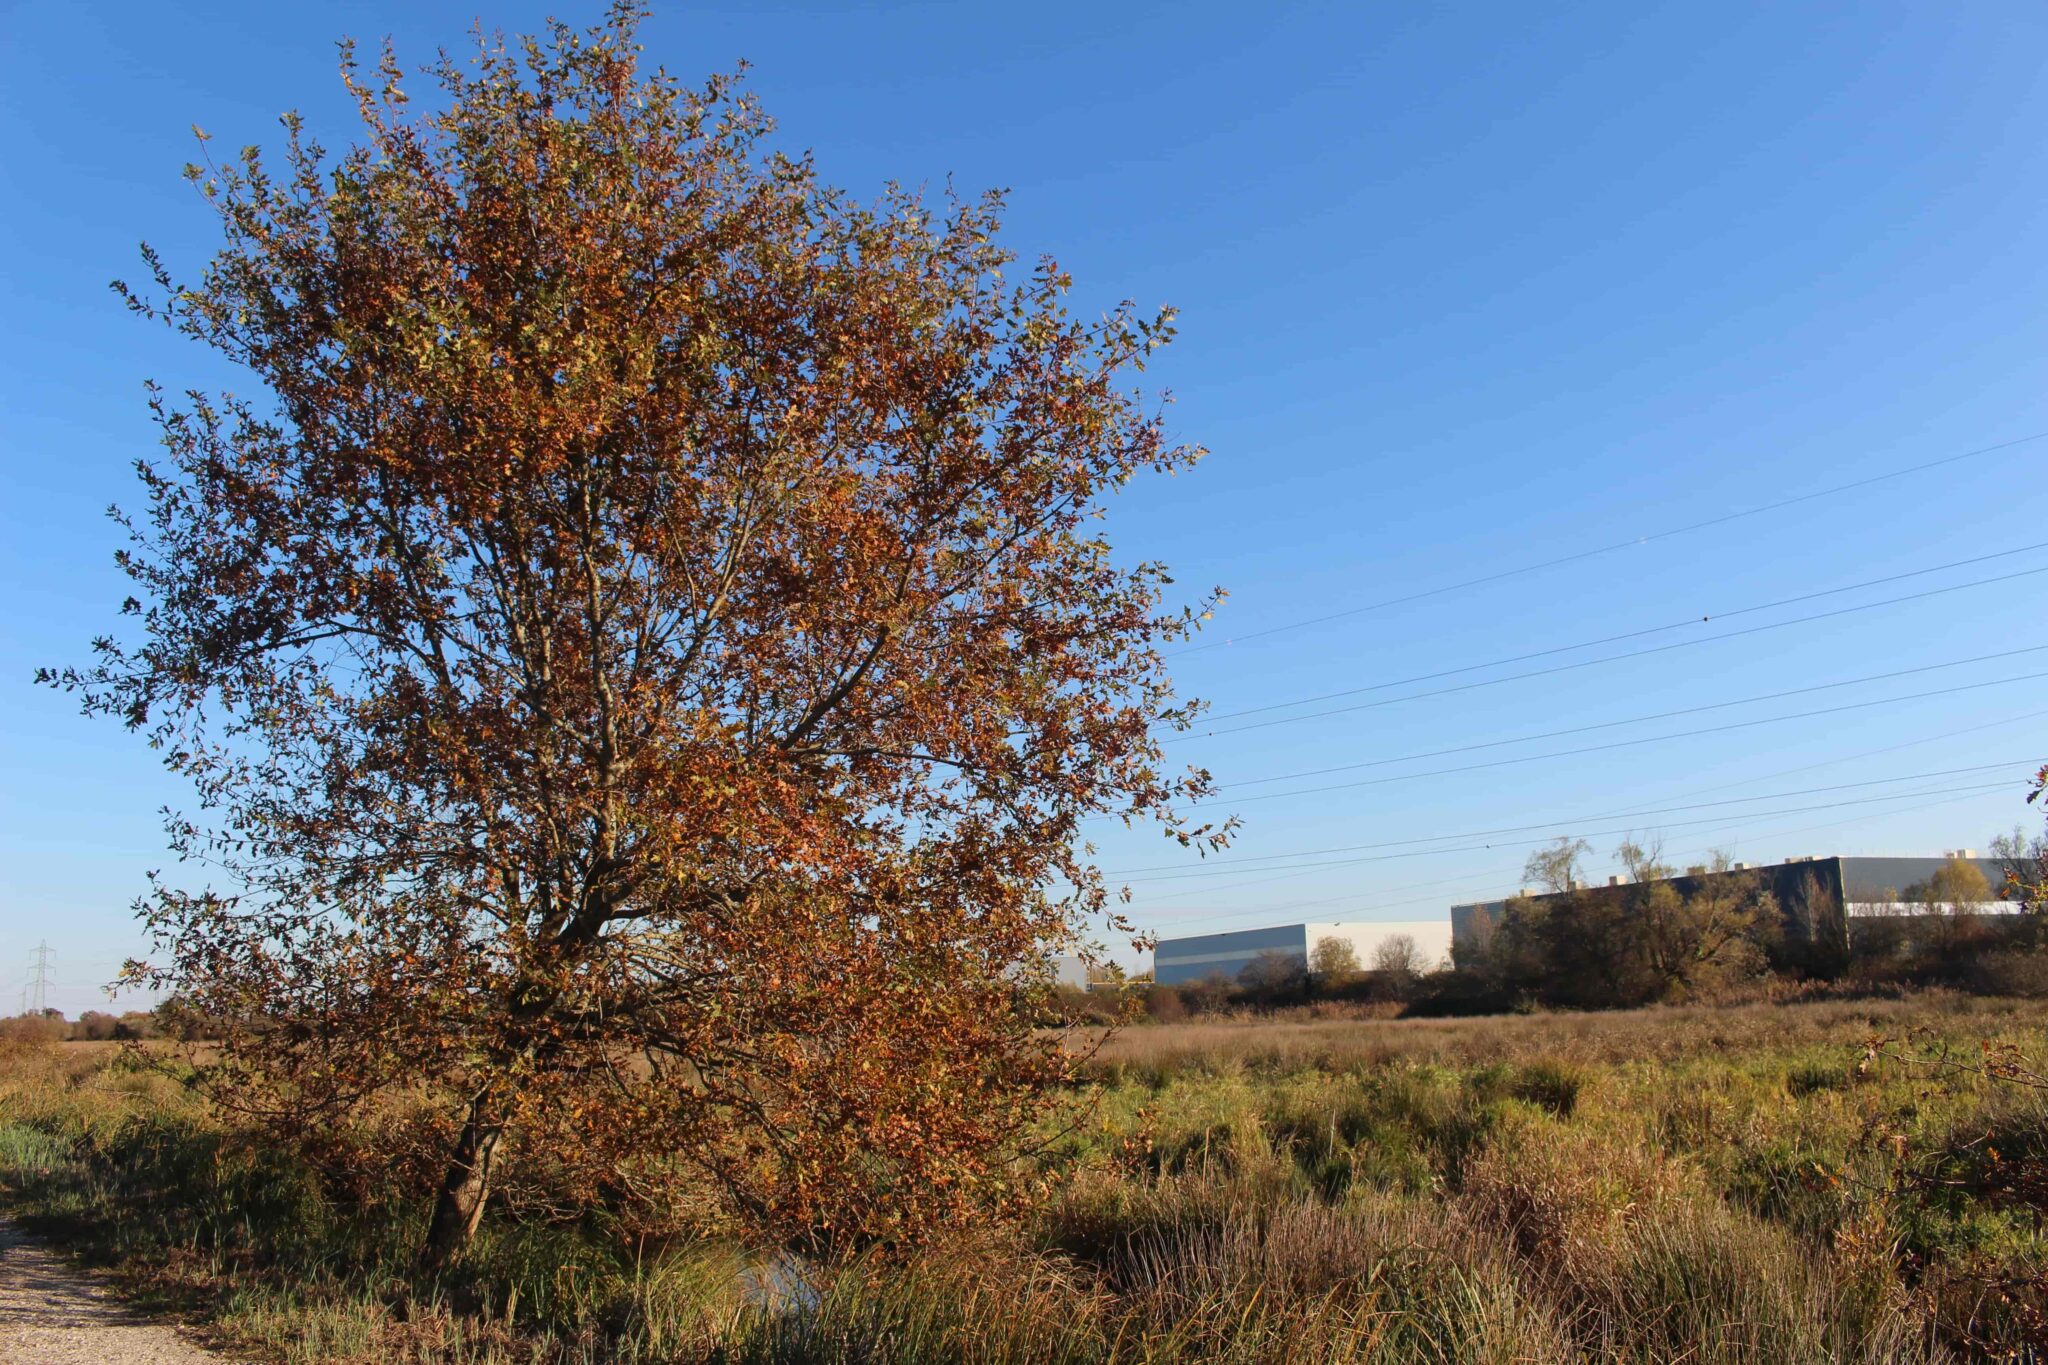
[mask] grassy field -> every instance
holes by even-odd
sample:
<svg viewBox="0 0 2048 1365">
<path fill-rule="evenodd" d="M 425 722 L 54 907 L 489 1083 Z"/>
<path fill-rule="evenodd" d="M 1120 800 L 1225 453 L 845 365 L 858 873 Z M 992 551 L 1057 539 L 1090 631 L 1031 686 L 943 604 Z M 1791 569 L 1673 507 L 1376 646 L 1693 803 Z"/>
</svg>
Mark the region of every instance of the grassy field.
<svg viewBox="0 0 2048 1365">
<path fill-rule="evenodd" d="M 12 1213 L 240 1343 L 292 1361 L 1174 1362 L 1181 1361 L 1903 1361 L 2032 1357 L 2043 1346 L 2048 1095 L 2006 1064 L 2048 1056 L 2048 1005 L 1930 995 L 1913 1000 L 1426 1021 L 1208 1022 L 1134 1028 L 1107 1042 L 1075 1125 L 1049 1139 L 1025 1173 L 1044 1193 L 1016 1222 L 961 1234 L 908 1259 L 873 1258 L 805 1273 L 717 1240 L 648 1247 L 596 1215 L 500 1214 L 462 1279 L 423 1290 L 402 1281 L 419 1214 L 391 1180 L 333 1189 L 284 1154 L 202 1115 L 171 1081 L 92 1044 L 28 1050 L 0 1059 L 0 1185 Z"/>
</svg>

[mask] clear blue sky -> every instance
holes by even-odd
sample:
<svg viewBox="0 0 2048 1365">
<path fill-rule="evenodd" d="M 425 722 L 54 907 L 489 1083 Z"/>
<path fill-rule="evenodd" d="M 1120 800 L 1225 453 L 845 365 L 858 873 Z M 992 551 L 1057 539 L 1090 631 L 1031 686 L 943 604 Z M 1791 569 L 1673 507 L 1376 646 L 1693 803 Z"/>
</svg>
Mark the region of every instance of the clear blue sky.
<svg viewBox="0 0 2048 1365">
<path fill-rule="evenodd" d="M 1435 587 L 2047 430 L 2048 13 L 2033 4 L 1706 5 L 1594 5 L 1042 5 L 1032 10 L 965 4 L 666 5 L 644 30 L 651 56 L 692 76 L 745 59 L 787 146 L 812 148 L 828 178 L 859 191 L 885 180 L 1011 189 L 1010 245 L 1069 265 L 1084 309 L 1126 297 L 1182 309 L 1182 340 L 1153 374 L 1176 391 L 1175 427 L 1215 452 L 1194 475 L 1141 487 L 1117 511 L 1119 545 L 1232 592 L 1215 639 Z M 139 941 L 126 906 L 162 855 L 156 810 L 182 798 L 132 737 L 29 685 L 34 664 L 78 660 L 121 598 L 105 505 L 134 498 L 128 463 L 150 451 L 141 382 L 218 384 L 207 357 L 124 315 L 106 288 L 146 237 L 189 270 L 210 247 L 210 221 L 178 176 L 196 123 L 230 146 L 276 140 L 276 114 L 297 106 L 331 146 L 350 137 L 331 42 L 391 34 L 411 59 L 464 41 L 474 8 L 435 4 L 11 5 L 7 11 L 0 419 L 6 626 L 0 645 L 0 1009 L 13 1005 L 34 943 L 56 950 L 52 1002 L 75 1014 Z M 1246 858 L 1529 824 L 1592 831 L 1667 821 L 1674 854 L 1718 844 L 1755 861 L 1811 852 L 1939 852 L 2030 818 L 2021 780 L 2048 742 L 2048 687 L 2036 680 L 1590 754 L 1244 804 Z M 1488 661 L 2047 541 L 2043 442 L 1553 569 L 1177 659 L 1186 686 L 1226 711 Z M 2048 644 L 2041 575 L 1614 664 L 1175 746 L 1227 782 L 1433 751 Z M 1517 885 L 1523 845 L 1135 885 L 1138 921 L 1166 931 L 1294 918 L 1408 918 Z M 2048 671 L 2046 652 L 1550 741 L 1237 790 L 1246 796 L 1649 735 Z M 1692 630 L 1697 635 L 2048 564 L 2039 551 Z M 1196 867 L 1156 838 L 1104 830 L 1110 868 Z M 516 2 L 482 15 L 493 26 L 532 27 L 545 9 Z M 1781 796 L 1983 763 L 1982 773 Z M 1790 807 L 1905 793 L 1902 801 L 1778 815 Z M 1774 797 L 1634 820 L 1604 813 Z"/>
</svg>

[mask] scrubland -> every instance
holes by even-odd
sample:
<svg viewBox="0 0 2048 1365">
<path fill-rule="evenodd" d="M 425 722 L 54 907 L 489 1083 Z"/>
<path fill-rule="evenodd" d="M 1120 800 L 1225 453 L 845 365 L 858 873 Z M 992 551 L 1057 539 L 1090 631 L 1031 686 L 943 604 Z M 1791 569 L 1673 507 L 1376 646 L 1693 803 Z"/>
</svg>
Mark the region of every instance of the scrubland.
<svg viewBox="0 0 2048 1365">
<path fill-rule="evenodd" d="M 509 1208 L 492 1216 L 476 1252 L 454 1276 L 423 1285 L 409 1271 L 421 1204 L 402 1171 L 337 1180 L 197 1107 L 171 1074 L 111 1045 L 21 1047 L 0 1061 L 0 1185 L 12 1216 L 124 1276 L 137 1294 L 206 1321 L 242 1346 L 288 1361 L 649 1362 L 1918 1361 L 2031 1358 L 2048 1348 L 2048 1248 L 2038 1222 L 2048 1189 L 2048 1100 L 2034 1064 L 2048 1053 L 2048 1004 L 1932 994 L 1901 1000 L 1431 1020 L 1219 1021 L 1128 1028 L 1099 1048 L 1070 1117 L 1019 1163 L 1015 1214 L 914 1249 L 881 1247 L 823 1266 L 713 1237 L 647 1240 L 598 1209 Z"/>
</svg>

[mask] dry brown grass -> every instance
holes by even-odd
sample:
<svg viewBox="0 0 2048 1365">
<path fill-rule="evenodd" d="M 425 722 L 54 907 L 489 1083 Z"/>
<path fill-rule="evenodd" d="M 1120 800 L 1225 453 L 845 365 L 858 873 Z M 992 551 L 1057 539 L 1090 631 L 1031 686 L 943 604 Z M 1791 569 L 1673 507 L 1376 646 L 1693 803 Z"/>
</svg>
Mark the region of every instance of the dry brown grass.
<svg viewBox="0 0 2048 1365">
<path fill-rule="evenodd" d="M 489 1223 L 467 1290 L 500 1310 L 517 1288 L 518 1317 L 457 1311 L 442 1285 L 403 1285 L 415 1236 L 403 1203 L 327 1191 L 276 1144 L 228 1133 L 165 1075 L 131 1069 L 105 1045 L 54 1046 L 0 1065 L 0 1185 L 13 1185 L 16 1209 L 134 1269 L 139 1283 L 188 1290 L 242 1344 L 305 1365 L 401 1360 L 427 1365 L 1130 1365 L 1687 1360 L 1692 1365 L 1984 1359 L 1978 1341 L 2026 1349 L 2048 1246 L 2024 1209 L 1956 1183 L 1991 1125 L 2008 1161 L 2048 1150 L 2048 1103 L 1908 1064 L 1858 1068 L 1869 1036 L 1926 1033 L 1973 1056 L 1980 1038 L 2048 1057 L 2048 1004 L 1936 996 L 1891 1000 L 1445 1020 L 1214 1020 L 1134 1028 L 1108 1038 L 1087 1116 L 1040 1154 L 1046 1196 L 1026 1216 L 914 1252 L 813 1268 L 814 1301 L 763 1303 L 748 1249 L 705 1243 L 649 1254 L 595 1216 L 571 1223 L 501 1210 Z M 1904 1162 L 1929 1173 L 1942 1201 L 1908 1199 Z M 1878 1117 L 1900 1142 L 1868 1140 Z"/>
<path fill-rule="evenodd" d="M 1250 1016 L 1133 1026 L 1102 1038 L 1099 1030 L 1081 1031 L 1081 1042 L 1100 1045 L 1095 1064 L 1114 1079 L 1242 1066 L 1265 1070 L 1347 1072 L 1404 1062 L 1467 1067 L 1550 1057 L 1591 1065 L 1674 1060 L 1721 1052 L 1856 1044 L 1872 1034 L 1897 1035 L 1915 1026 L 1939 1022 L 1945 1031 L 1995 1033 L 2017 1028 L 2048 1027 L 2048 1001 L 1980 998 L 1940 991 L 1909 998 L 1776 1004 L 1667 1007 L 1595 1013 L 1558 1012 L 1464 1018 L 1365 1020 L 1273 1020 Z"/>
</svg>

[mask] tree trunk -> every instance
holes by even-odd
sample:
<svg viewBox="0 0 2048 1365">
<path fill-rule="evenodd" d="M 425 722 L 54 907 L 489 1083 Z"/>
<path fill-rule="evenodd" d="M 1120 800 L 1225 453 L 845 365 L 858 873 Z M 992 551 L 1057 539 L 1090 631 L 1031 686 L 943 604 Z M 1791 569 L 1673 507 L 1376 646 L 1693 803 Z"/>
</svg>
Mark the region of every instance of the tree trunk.
<svg viewBox="0 0 2048 1365">
<path fill-rule="evenodd" d="M 486 1090 L 474 1097 L 437 1196 L 433 1217 L 418 1259 L 422 1270 L 433 1274 L 445 1270 L 463 1255 L 478 1225 L 489 1193 L 493 1159 L 503 1134 L 492 1112 L 490 1091 Z"/>
</svg>

